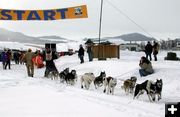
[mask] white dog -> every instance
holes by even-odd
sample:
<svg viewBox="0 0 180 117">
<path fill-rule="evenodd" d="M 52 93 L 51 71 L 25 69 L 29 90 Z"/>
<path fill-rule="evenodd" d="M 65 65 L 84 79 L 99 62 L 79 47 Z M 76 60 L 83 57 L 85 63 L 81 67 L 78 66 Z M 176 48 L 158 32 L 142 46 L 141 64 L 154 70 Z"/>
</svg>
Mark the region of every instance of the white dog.
<svg viewBox="0 0 180 117">
<path fill-rule="evenodd" d="M 82 75 L 81 80 L 81 88 L 85 88 L 84 87 L 88 90 L 90 86 L 90 85 L 92 82 L 93 80 L 94 82 L 95 77 L 93 73 L 84 73 L 86 74 Z M 84 85 L 83 86 L 83 84 L 84 84 Z"/>
<path fill-rule="evenodd" d="M 103 81 L 104 87 L 104 93 L 106 93 L 106 87 L 108 87 L 107 94 L 111 94 L 114 95 L 114 89 L 117 84 L 117 79 L 110 77 L 106 77 L 106 79 L 105 77 Z"/>
</svg>

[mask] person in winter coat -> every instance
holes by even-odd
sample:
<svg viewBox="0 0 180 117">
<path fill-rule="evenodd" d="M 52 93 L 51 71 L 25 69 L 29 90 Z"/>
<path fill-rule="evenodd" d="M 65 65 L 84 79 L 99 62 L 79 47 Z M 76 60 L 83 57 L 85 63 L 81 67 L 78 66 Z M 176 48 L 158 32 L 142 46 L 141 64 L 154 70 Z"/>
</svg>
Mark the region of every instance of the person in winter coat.
<svg viewBox="0 0 180 117">
<path fill-rule="evenodd" d="M 32 59 L 34 64 L 37 68 L 41 68 L 44 67 L 42 54 L 41 53 L 39 49 L 36 53 L 37 53 L 37 56 Z"/>
<path fill-rule="evenodd" d="M 11 61 L 12 57 L 11 50 L 9 50 L 6 52 L 7 60 L 5 65 L 5 69 L 6 69 L 8 65 L 9 69 L 11 69 Z"/>
<path fill-rule="evenodd" d="M 18 50 L 17 52 L 14 52 L 13 55 L 14 60 L 16 64 L 19 64 L 19 59 L 20 55 Z"/>
<path fill-rule="evenodd" d="M 159 44 L 155 41 L 154 40 L 153 50 L 154 60 L 157 61 L 157 56 L 159 49 Z"/>
<path fill-rule="evenodd" d="M 1 54 L 2 63 L 3 65 L 3 69 L 5 69 L 5 65 L 7 60 L 6 50 L 4 50 Z"/>
<path fill-rule="evenodd" d="M 93 61 L 93 56 L 92 45 L 91 44 L 87 44 L 87 50 L 89 61 Z"/>
<path fill-rule="evenodd" d="M 54 60 L 55 59 L 57 59 L 58 58 L 56 53 L 51 50 L 51 49 L 47 47 L 44 53 L 43 54 L 43 58 L 45 61 L 46 65 L 45 74 L 44 72 L 44 77 L 48 77 L 49 73 L 52 71 L 57 71 L 58 73 L 58 71 L 55 65 Z"/>
<path fill-rule="evenodd" d="M 31 51 L 30 47 L 23 58 L 24 63 L 25 62 L 27 69 L 27 73 L 29 77 L 33 77 L 34 75 L 34 67 L 33 63 L 32 58 L 36 56 L 33 52 L 32 54 L 32 49 Z"/>
<path fill-rule="evenodd" d="M 147 58 L 143 56 L 142 58 L 141 56 L 141 59 L 139 63 L 139 65 L 141 69 L 139 69 L 139 72 L 141 77 L 146 76 L 150 74 L 154 73 L 154 72 L 151 62 L 147 59 L 145 59 Z"/>
<path fill-rule="evenodd" d="M 24 63 L 23 59 L 25 55 L 25 53 L 24 52 L 20 52 L 20 58 L 19 56 L 20 62 L 21 63 L 19 64 L 24 65 Z"/>
<path fill-rule="evenodd" d="M 145 52 L 147 60 L 149 55 L 149 59 L 151 62 L 152 58 L 151 56 L 153 48 L 153 47 L 149 41 L 148 42 L 146 46 L 145 47 Z"/>
<path fill-rule="evenodd" d="M 80 63 L 84 63 L 84 51 L 85 51 L 82 45 L 81 44 L 78 52 L 78 56 L 80 59 Z"/>
</svg>

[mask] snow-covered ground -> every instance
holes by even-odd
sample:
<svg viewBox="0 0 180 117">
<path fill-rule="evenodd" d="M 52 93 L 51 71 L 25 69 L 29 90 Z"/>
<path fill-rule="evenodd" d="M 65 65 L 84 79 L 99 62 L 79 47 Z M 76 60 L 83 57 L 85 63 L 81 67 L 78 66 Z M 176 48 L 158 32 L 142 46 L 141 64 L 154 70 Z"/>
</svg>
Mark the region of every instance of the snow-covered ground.
<svg viewBox="0 0 180 117">
<path fill-rule="evenodd" d="M 180 84 L 179 80 L 180 72 L 180 65 L 179 61 L 165 61 L 164 58 L 168 52 L 162 50 L 158 55 L 158 62 L 152 61 L 153 66 L 155 70 L 155 73 L 146 77 L 140 77 L 138 72 L 139 66 L 138 66 L 140 57 L 144 55 L 144 52 L 140 52 L 120 51 L 120 59 L 109 59 L 106 61 L 97 61 L 96 59 L 92 62 L 88 62 L 87 54 L 85 55 L 85 64 L 80 64 L 78 59 L 77 54 L 72 56 L 65 56 L 60 58 L 55 61 L 59 71 L 61 71 L 69 66 L 70 70 L 75 69 L 78 75 L 78 80 L 75 86 L 71 86 L 64 84 L 58 82 L 60 81 L 53 81 L 49 79 L 43 78 L 44 72 L 45 69 L 35 69 L 35 77 L 33 78 L 27 77 L 26 71 L 26 67 L 23 65 L 16 65 L 12 63 L 12 70 L 4 70 L 0 66 L 0 117 L 121 117 L 165 117 L 165 102 L 171 102 L 180 101 Z M 146 94 L 141 96 L 137 99 L 133 100 L 133 94 L 126 95 L 124 91 L 121 88 L 124 79 L 130 78 L 132 76 L 137 76 L 137 83 L 141 83 L 148 79 L 155 81 L 157 79 L 162 79 L 163 81 L 162 100 L 150 103 Z M 111 76 L 119 79 L 117 85 L 115 89 L 115 95 L 108 95 L 103 93 L 103 88 L 95 89 L 93 83 L 89 90 L 81 89 L 80 86 L 80 76 L 87 72 L 93 72 L 97 77 L 101 71 L 105 71 L 107 76 Z M 180 52 L 176 52 L 179 58 L 180 56 Z"/>
</svg>

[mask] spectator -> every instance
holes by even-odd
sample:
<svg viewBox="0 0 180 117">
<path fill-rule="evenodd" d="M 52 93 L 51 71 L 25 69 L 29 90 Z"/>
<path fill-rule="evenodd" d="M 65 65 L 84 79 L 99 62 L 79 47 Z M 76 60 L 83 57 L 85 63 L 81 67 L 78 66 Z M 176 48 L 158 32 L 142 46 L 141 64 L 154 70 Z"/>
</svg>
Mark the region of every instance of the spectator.
<svg viewBox="0 0 180 117">
<path fill-rule="evenodd" d="M 9 69 L 11 69 L 11 61 L 12 57 L 11 50 L 9 48 L 7 52 L 6 51 L 7 60 L 5 65 L 5 69 L 6 69 L 8 65 Z"/>
<path fill-rule="evenodd" d="M 142 56 L 139 64 L 139 65 L 141 69 L 139 69 L 139 72 L 141 77 L 146 76 L 150 74 L 154 73 L 154 70 L 153 70 L 151 62 L 147 59 L 145 59 L 147 58 L 143 56 L 143 58 Z"/>
<path fill-rule="evenodd" d="M 92 48 L 94 43 L 93 42 L 91 39 L 89 39 L 85 42 L 87 49 L 87 50 L 89 61 L 93 61 L 93 53 Z"/>
<path fill-rule="evenodd" d="M 84 49 L 81 43 L 78 53 L 78 57 L 80 58 L 80 63 L 84 63 Z"/>
<path fill-rule="evenodd" d="M 153 47 L 149 41 L 148 40 L 147 46 L 146 44 L 145 49 L 146 58 L 147 60 L 149 55 L 149 59 L 151 62 L 152 58 L 151 56 L 153 48 Z"/>
<path fill-rule="evenodd" d="M 19 64 L 19 59 L 20 55 L 18 51 L 16 52 L 14 52 L 13 57 L 16 64 Z"/>
<path fill-rule="evenodd" d="M 89 61 L 93 61 L 93 56 L 92 45 L 91 44 L 87 44 L 87 50 Z"/>
<path fill-rule="evenodd" d="M 154 40 L 153 50 L 154 60 L 157 61 L 157 56 L 159 49 L 159 44 L 155 41 Z"/>
<path fill-rule="evenodd" d="M 33 58 L 33 62 L 34 64 L 37 68 L 41 68 L 44 67 L 42 54 L 41 53 L 39 49 L 37 52 L 37 56 Z"/>
<path fill-rule="evenodd" d="M 5 65 L 7 61 L 7 56 L 5 48 L 4 50 L 1 54 L 2 63 L 3 67 L 3 69 L 5 69 Z"/>
<path fill-rule="evenodd" d="M 19 56 L 20 62 L 21 63 L 19 64 L 24 65 L 24 63 L 23 59 L 25 55 L 25 54 L 22 50 L 20 53 L 20 58 Z"/>
<path fill-rule="evenodd" d="M 31 52 L 33 51 L 29 48 L 23 59 L 24 63 L 25 62 L 27 69 L 27 73 L 29 77 L 33 77 L 34 73 L 34 67 L 32 59 L 34 56 L 35 58 L 35 54 Z"/>
</svg>

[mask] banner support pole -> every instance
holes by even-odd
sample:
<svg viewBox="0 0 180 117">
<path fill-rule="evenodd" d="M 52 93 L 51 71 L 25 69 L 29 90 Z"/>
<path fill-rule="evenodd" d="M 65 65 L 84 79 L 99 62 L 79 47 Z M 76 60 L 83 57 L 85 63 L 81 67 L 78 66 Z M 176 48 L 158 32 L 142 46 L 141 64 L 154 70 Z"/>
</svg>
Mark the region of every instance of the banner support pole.
<svg viewBox="0 0 180 117">
<path fill-rule="evenodd" d="M 100 46 L 99 48 L 101 41 L 101 30 L 102 24 L 102 20 L 103 6 L 103 0 L 101 0 L 101 6 L 100 11 L 100 15 L 99 28 L 99 40 L 98 53 L 98 59 L 100 59 Z"/>
</svg>

